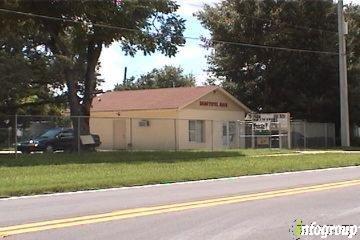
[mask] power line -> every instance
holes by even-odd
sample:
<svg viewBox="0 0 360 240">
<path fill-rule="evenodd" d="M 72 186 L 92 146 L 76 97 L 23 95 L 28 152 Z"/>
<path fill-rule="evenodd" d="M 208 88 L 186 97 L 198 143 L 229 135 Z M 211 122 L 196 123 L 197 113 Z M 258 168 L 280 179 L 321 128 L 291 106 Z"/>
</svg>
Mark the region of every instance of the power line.
<svg viewBox="0 0 360 240">
<path fill-rule="evenodd" d="M 31 13 L 22 12 L 13 10 L 5 9 L 0 8 L 0 12 L 12 13 L 15 14 L 33 17 L 36 17 L 51 20 L 57 21 L 68 22 L 73 23 L 80 24 L 83 22 L 81 21 L 62 18 L 50 16 L 37 14 Z M 108 25 L 96 23 L 94 23 L 91 25 L 99 27 L 112 29 L 119 30 L 123 30 L 137 32 L 141 31 L 142 30 L 138 29 L 122 27 Z"/>
<path fill-rule="evenodd" d="M 281 47 L 265 45 L 248 43 L 238 42 L 225 41 L 217 40 L 210 40 L 213 42 L 218 43 L 235 45 L 254 48 L 259 48 L 268 49 L 285 51 L 292 52 L 311 53 L 325 54 L 330 55 L 336 55 L 337 57 L 338 53 L 336 52 L 325 51 L 321 51 L 306 49 L 301 49 L 293 48 Z"/>
<path fill-rule="evenodd" d="M 291 48 L 283 47 L 273 46 L 258 44 L 239 42 L 230 41 L 216 40 L 211 40 L 211 42 L 216 43 L 234 45 L 246 47 L 257 48 L 277 50 L 293 52 L 308 53 L 312 53 L 332 55 L 338 55 L 338 52 L 322 51 L 306 49 Z M 25 16 L 36 17 L 50 20 L 75 23 L 79 24 L 83 23 L 81 21 L 68 19 L 37 14 L 31 13 L 22 12 L 13 10 L 5 9 L 0 8 L 0 12 L 11 13 Z M 103 24 L 94 23 L 91 25 L 98 27 L 106 28 L 116 30 L 122 30 L 136 32 L 141 32 L 140 29 L 129 28 L 109 25 Z M 200 41 L 203 40 L 199 37 L 184 36 L 185 39 Z"/>
</svg>

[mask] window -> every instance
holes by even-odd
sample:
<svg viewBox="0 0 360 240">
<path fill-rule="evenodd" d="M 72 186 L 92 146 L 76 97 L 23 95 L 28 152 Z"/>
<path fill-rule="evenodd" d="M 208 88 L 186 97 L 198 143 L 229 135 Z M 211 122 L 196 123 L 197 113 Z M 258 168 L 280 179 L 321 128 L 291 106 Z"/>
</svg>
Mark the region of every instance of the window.
<svg viewBox="0 0 360 240">
<path fill-rule="evenodd" d="M 204 131 L 205 121 L 201 120 L 189 120 L 189 141 L 192 142 L 196 142 L 201 143 L 205 142 L 204 139 Z"/>
<path fill-rule="evenodd" d="M 40 136 L 39 138 L 44 138 L 51 139 L 56 137 L 61 131 L 61 129 L 55 128 L 56 129 L 51 129 L 47 131 L 41 135 Z"/>
<path fill-rule="evenodd" d="M 68 130 L 69 131 L 64 131 L 59 134 L 59 137 L 62 139 L 70 139 L 74 138 L 74 135 L 72 131 Z"/>
<path fill-rule="evenodd" d="M 142 120 L 140 121 L 139 122 L 139 127 L 149 127 L 150 125 L 150 121 L 148 120 Z"/>
</svg>

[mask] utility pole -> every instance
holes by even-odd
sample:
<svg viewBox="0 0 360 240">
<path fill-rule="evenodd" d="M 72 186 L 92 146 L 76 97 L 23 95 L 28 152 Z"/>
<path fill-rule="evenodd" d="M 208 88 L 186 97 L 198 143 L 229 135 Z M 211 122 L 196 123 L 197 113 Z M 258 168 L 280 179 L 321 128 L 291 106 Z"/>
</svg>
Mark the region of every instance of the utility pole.
<svg viewBox="0 0 360 240">
<path fill-rule="evenodd" d="M 123 84 L 125 84 L 127 80 L 127 66 L 126 68 L 125 66 L 124 71 Z"/>
<path fill-rule="evenodd" d="M 346 48 L 346 41 L 345 36 L 348 30 L 347 25 L 345 21 L 343 7 L 343 0 L 338 0 L 338 24 L 339 46 L 339 65 L 340 87 L 340 95 L 341 117 L 341 147 L 350 147 L 350 140 L 349 119 L 348 95 L 347 71 Z"/>
</svg>

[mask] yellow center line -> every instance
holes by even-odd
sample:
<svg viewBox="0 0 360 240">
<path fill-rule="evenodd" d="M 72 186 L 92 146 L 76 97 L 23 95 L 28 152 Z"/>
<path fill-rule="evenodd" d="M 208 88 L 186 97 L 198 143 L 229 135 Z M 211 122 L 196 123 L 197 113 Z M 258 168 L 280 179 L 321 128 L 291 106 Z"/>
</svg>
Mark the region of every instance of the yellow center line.
<svg viewBox="0 0 360 240">
<path fill-rule="evenodd" d="M 181 203 L 156 206 L 121 210 L 108 213 L 99 214 L 77 217 L 31 223 L 11 226 L 0 228 L 0 236 L 2 237 L 12 235 L 34 232 L 67 227 L 104 222 L 123 219 L 144 216 L 181 211 L 199 208 L 212 207 L 227 204 L 239 203 L 249 201 L 268 199 L 278 197 L 287 196 L 304 193 L 316 192 L 353 186 L 360 185 L 360 179 L 356 180 L 337 182 L 304 187 L 293 188 L 289 189 L 277 190 L 266 192 L 241 195 L 204 200 Z"/>
</svg>

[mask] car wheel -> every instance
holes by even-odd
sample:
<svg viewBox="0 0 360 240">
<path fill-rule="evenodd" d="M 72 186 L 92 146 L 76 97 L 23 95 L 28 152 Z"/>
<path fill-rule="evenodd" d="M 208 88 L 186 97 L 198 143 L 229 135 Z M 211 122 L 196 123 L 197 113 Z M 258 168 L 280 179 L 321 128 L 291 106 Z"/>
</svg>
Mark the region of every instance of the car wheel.
<svg viewBox="0 0 360 240">
<path fill-rule="evenodd" d="M 54 151 L 53 147 L 50 145 L 48 145 L 45 150 L 46 153 L 53 153 Z"/>
<path fill-rule="evenodd" d="M 30 154 L 32 152 L 28 151 L 21 151 L 22 154 Z"/>
</svg>

